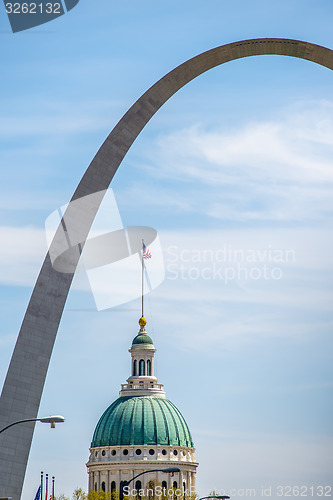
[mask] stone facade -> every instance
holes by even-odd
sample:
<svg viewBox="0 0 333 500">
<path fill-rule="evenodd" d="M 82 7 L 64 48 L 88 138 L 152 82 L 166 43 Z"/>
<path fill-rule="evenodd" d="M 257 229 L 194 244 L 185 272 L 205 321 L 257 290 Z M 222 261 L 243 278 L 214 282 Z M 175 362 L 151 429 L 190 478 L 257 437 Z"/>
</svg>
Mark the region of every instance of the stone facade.
<svg viewBox="0 0 333 500">
<path fill-rule="evenodd" d="M 108 492 L 119 491 L 121 481 L 128 481 L 137 474 L 152 469 L 162 469 L 170 467 L 178 467 L 181 473 L 176 473 L 172 476 L 162 472 L 152 472 L 141 477 L 141 488 L 147 489 L 149 481 L 153 480 L 156 485 L 160 485 L 169 490 L 175 487 L 180 488 L 183 496 L 189 496 L 195 492 L 197 463 L 194 454 L 194 448 L 188 448 L 165 446 L 134 446 L 102 447 L 91 449 L 89 461 L 87 464 L 89 477 L 89 491 L 103 489 Z M 135 484 L 131 484 L 130 487 L 135 489 Z"/>
</svg>

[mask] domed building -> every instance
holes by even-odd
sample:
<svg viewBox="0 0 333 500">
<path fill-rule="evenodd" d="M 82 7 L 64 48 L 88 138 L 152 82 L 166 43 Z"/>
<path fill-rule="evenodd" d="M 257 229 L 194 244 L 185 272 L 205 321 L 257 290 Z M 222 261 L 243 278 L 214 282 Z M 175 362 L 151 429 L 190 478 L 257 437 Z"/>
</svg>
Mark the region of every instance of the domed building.
<svg viewBox="0 0 333 500">
<path fill-rule="evenodd" d="M 143 317 L 139 319 L 140 331 L 133 341 L 130 349 L 132 370 L 126 384 L 122 384 L 118 399 L 109 406 L 100 418 L 93 435 L 87 467 L 89 476 L 89 492 L 93 490 L 102 490 L 113 493 L 120 490 L 121 483 L 131 479 L 142 472 L 151 470 L 152 472 L 140 476 L 140 480 L 131 483 L 130 488 L 139 491 L 158 486 L 160 490 L 178 489 L 178 496 L 189 496 L 195 494 L 195 477 L 198 464 L 195 459 L 193 442 L 187 423 L 179 410 L 166 396 L 162 386 L 154 375 L 154 355 L 156 351 L 152 341 L 145 329 L 146 321 Z M 177 467 L 181 470 L 172 475 L 160 471 L 170 467 Z"/>
</svg>

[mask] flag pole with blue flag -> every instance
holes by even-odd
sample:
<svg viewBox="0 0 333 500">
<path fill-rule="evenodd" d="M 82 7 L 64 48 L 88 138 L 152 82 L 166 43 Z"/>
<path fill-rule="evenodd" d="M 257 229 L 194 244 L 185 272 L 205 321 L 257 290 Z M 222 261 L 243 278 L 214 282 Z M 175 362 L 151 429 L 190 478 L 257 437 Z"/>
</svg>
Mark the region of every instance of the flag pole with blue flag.
<svg viewBox="0 0 333 500">
<path fill-rule="evenodd" d="M 34 500 L 41 500 L 41 485 L 39 485 L 36 495 Z"/>
</svg>

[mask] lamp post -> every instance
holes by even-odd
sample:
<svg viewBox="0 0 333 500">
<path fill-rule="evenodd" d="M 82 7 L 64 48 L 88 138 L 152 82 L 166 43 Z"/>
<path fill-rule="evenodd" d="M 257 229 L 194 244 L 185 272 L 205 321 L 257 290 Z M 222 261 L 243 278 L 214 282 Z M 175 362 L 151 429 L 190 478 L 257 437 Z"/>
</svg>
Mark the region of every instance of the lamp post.
<svg viewBox="0 0 333 500">
<path fill-rule="evenodd" d="M 180 472 L 180 469 L 177 467 L 169 467 L 171 468 L 162 469 L 158 469 L 148 470 L 140 473 L 135 476 L 128 481 L 122 481 L 120 485 L 120 489 L 119 500 L 123 500 L 124 496 L 124 490 L 125 486 L 127 486 L 134 480 L 140 476 L 147 473 L 156 472 L 171 473 Z"/>
<path fill-rule="evenodd" d="M 0 430 L 0 434 L 15 425 L 28 422 L 36 422 L 38 421 L 44 423 L 50 423 L 50 428 L 55 428 L 55 424 L 58 423 L 62 423 L 66 420 L 63 416 L 57 415 L 55 416 L 51 416 L 39 418 L 33 418 L 16 421 L 8 425 Z M 43 473 L 44 472 L 41 472 L 41 476 L 40 497 L 42 500 Z M 48 476 L 46 473 L 46 497 L 47 495 Z M 10 497 L 1 497 L 0 500 L 9 500 L 12 498 Z"/>
<path fill-rule="evenodd" d="M 58 416 L 52 416 L 40 418 L 35 418 L 20 420 L 12 423 L 0 430 L 0 434 L 1 433 L 13 426 L 19 424 L 29 422 L 36 422 L 38 421 L 44 423 L 50 423 L 50 428 L 55 428 L 55 424 L 57 423 L 61 423 L 65 421 L 64 417 L 62 416 L 56 415 Z"/>
</svg>

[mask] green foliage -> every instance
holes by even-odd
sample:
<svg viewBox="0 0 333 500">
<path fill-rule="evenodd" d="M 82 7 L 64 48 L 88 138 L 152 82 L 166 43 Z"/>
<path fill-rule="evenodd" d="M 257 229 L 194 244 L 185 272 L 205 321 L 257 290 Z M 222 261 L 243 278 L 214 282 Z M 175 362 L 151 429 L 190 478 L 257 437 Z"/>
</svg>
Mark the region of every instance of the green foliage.
<svg viewBox="0 0 333 500">
<path fill-rule="evenodd" d="M 111 494 L 111 500 L 119 500 L 120 495 L 118 490 L 113 490 Z"/>
<path fill-rule="evenodd" d="M 87 496 L 85 492 L 80 488 L 78 488 L 74 491 L 73 496 L 73 500 L 87 500 Z"/>
<path fill-rule="evenodd" d="M 119 500 L 119 492 L 117 491 L 112 492 L 112 494 L 109 492 L 105 492 L 101 490 L 96 491 L 92 491 L 87 495 L 81 488 L 77 488 L 73 493 L 72 498 L 74 500 Z M 164 491 L 162 489 L 162 495 L 159 497 L 155 497 L 149 490 L 147 497 L 140 497 L 140 500 L 169 500 Z M 153 490 L 158 483 L 152 480 L 147 483 L 147 488 Z M 63 494 L 59 494 L 61 495 L 54 497 L 54 500 L 71 500 Z M 185 499 L 186 500 L 197 500 L 197 495 L 185 495 Z M 129 500 L 131 497 L 124 497 L 124 500 Z M 178 497 L 175 496 L 170 499 L 171 500 L 175 499 Z M 184 499 L 179 497 L 177 500 L 184 500 Z M 137 498 L 131 500 L 137 500 L 138 496 Z"/>
<path fill-rule="evenodd" d="M 86 500 L 111 500 L 111 494 L 112 493 L 108 492 L 107 493 L 101 490 L 97 490 L 99 491 L 91 491 L 86 497 L 85 496 Z"/>
</svg>

